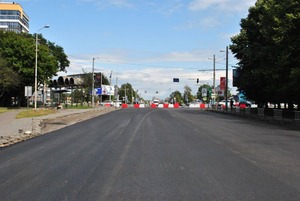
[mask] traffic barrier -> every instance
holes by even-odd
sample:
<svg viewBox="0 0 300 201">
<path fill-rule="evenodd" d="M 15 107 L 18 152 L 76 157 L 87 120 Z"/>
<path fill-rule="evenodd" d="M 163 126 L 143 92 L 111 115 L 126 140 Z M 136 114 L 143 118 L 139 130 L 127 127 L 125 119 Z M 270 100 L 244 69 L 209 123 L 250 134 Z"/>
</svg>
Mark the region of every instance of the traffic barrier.
<svg viewBox="0 0 300 201">
<path fill-rule="evenodd" d="M 175 103 L 174 106 L 174 108 L 179 108 L 179 103 Z"/>
<path fill-rule="evenodd" d="M 151 108 L 157 108 L 157 105 L 153 103 L 151 104 Z"/>
<path fill-rule="evenodd" d="M 243 109 L 247 108 L 246 107 L 246 104 L 240 104 L 240 108 Z"/>
<path fill-rule="evenodd" d="M 134 104 L 134 108 L 140 108 L 140 105 L 138 104 Z"/>
<path fill-rule="evenodd" d="M 163 108 L 169 108 L 169 104 L 165 103 L 163 104 Z"/>
<path fill-rule="evenodd" d="M 164 108 L 164 105 L 162 104 L 160 104 L 156 107 L 160 108 Z"/>
<path fill-rule="evenodd" d="M 204 103 L 200 104 L 200 108 L 202 109 L 206 108 L 206 104 L 202 104 Z"/>
<path fill-rule="evenodd" d="M 122 108 L 128 108 L 128 105 L 126 104 L 122 104 Z"/>
</svg>

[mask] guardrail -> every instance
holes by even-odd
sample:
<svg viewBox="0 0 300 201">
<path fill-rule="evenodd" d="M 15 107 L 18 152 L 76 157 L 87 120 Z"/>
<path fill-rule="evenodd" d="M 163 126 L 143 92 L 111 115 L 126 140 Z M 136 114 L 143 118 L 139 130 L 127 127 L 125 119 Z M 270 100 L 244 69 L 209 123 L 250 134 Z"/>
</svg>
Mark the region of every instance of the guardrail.
<svg viewBox="0 0 300 201">
<path fill-rule="evenodd" d="M 227 110 L 223 108 L 219 108 L 214 107 L 209 109 L 216 112 L 221 112 L 227 114 L 244 117 L 247 118 L 251 118 L 263 120 L 267 120 L 286 123 L 293 123 L 299 125 L 300 125 L 300 111 L 292 110 L 277 109 L 263 108 L 228 108 Z"/>
</svg>

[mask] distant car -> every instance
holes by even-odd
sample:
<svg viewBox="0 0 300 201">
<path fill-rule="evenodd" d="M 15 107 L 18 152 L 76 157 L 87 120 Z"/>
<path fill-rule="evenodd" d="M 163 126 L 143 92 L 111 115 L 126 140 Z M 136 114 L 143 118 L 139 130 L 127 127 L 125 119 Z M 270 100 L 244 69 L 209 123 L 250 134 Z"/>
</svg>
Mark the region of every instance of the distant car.
<svg viewBox="0 0 300 201">
<path fill-rule="evenodd" d="M 100 106 L 113 106 L 114 105 L 113 101 L 107 100 L 106 100 L 102 102 L 101 101 Z"/>
<path fill-rule="evenodd" d="M 159 105 L 160 101 L 155 99 L 154 101 L 153 99 L 153 105 L 154 103 L 157 107 Z"/>
<path fill-rule="evenodd" d="M 217 103 L 218 108 L 219 107 L 224 108 L 226 107 L 226 100 L 223 100 Z M 227 106 L 230 107 L 230 101 L 227 100 Z"/>
<path fill-rule="evenodd" d="M 226 108 L 226 101 L 224 100 L 223 100 L 219 102 L 218 101 L 217 106 L 219 108 Z M 227 106 L 229 108 L 231 108 L 231 100 L 227 100 Z M 233 102 L 233 107 L 239 106 L 239 105 L 234 99 Z"/>
<path fill-rule="evenodd" d="M 115 100 L 114 99 L 113 104 L 115 107 L 120 107 L 122 105 L 122 101 L 120 100 Z"/>
</svg>

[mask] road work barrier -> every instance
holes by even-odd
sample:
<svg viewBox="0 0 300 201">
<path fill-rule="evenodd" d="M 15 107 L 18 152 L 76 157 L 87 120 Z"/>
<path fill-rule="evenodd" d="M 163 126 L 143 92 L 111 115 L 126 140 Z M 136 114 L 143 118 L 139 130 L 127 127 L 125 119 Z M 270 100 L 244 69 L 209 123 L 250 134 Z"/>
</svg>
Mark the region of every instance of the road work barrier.
<svg viewBox="0 0 300 201">
<path fill-rule="evenodd" d="M 154 103 L 149 106 L 152 108 L 161 108 L 165 109 L 172 108 L 178 108 L 180 107 L 179 103 L 171 104 L 167 103 L 161 104 L 154 104 Z M 135 104 L 131 105 L 127 104 L 122 104 L 121 108 L 122 107 L 124 109 L 130 107 L 132 107 L 136 109 L 140 108 L 144 108 L 148 107 L 144 104 Z M 204 109 L 208 108 L 208 105 L 206 104 L 196 104 L 198 105 L 194 105 L 190 106 L 192 105 L 188 106 L 191 108 L 195 108 Z"/>
</svg>

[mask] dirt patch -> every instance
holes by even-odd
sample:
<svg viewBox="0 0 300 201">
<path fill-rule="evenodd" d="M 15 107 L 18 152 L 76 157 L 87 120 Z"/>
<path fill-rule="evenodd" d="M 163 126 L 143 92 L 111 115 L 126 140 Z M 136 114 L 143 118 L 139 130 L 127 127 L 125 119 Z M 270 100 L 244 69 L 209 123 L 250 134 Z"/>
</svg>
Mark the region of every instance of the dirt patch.
<svg viewBox="0 0 300 201">
<path fill-rule="evenodd" d="M 117 110 L 117 109 L 113 107 L 108 107 L 110 108 L 104 108 L 100 110 L 93 110 L 80 113 L 78 113 L 67 115 L 53 119 L 45 119 L 40 123 L 41 134 L 43 134 L 60 129 L 67 126 L 86 120 Z"/>
</svg>

